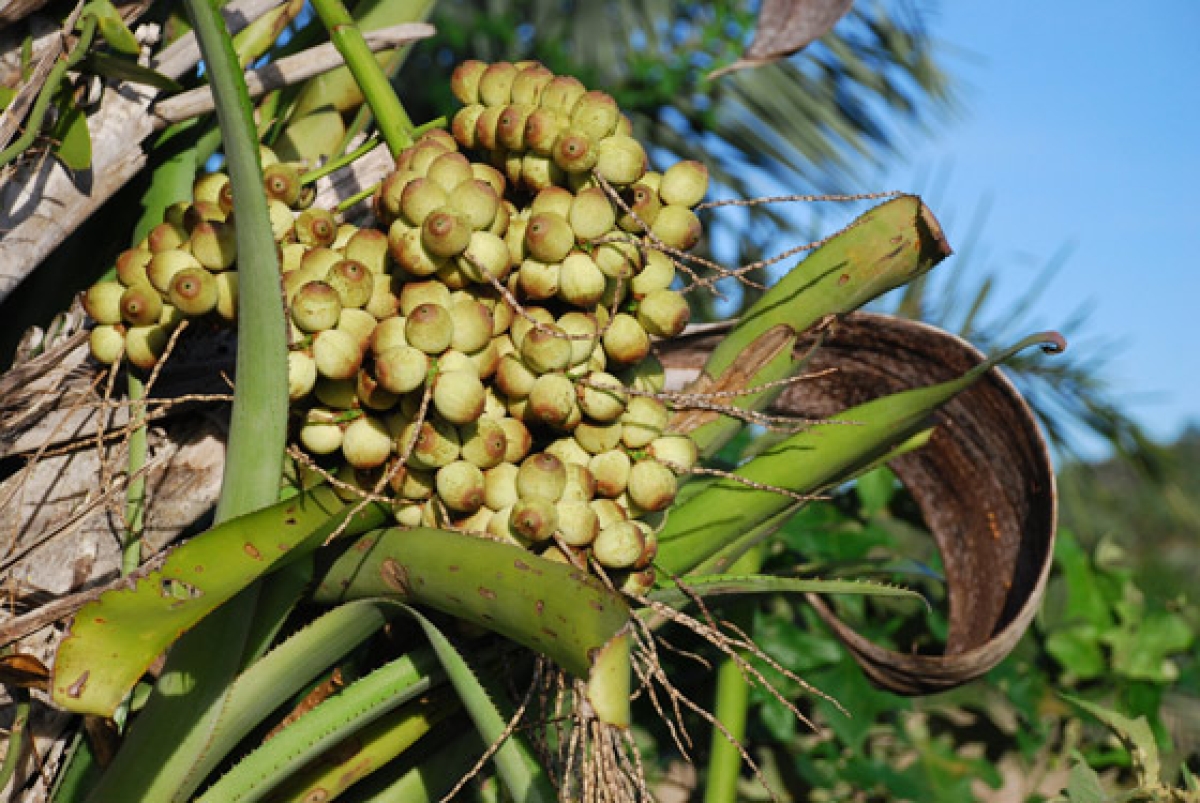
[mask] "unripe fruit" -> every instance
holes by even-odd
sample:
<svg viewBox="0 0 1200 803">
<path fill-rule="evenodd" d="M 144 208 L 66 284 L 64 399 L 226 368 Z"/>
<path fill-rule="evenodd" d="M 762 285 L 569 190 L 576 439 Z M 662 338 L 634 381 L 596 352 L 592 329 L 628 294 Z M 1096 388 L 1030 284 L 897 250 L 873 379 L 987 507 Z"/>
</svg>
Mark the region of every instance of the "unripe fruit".
<svg viewBox="0 0 1200 803">
<path fill-rule="evenodd" d="M 484 475 L 478 467 L 464 460 L 456 460 L 439 469 L 436 474 L 435 480 L 438 496 L 450 510 L 459 513 L 474 513 L 484 504 Z"/>
<path fill-rule="evenodd" d="M 291 316 L 293 321 L 301 331 L 309 333 L 332 329 L 337 325 L 342 308 L 342 302 L 336 290 L 325 281 L 310 281 L 301 286 L 296 292 L 291 303 Z"/>
<path fill-rule="evenodd" d="M 536 194 L 527 208 L 529 216 L 541 214 L 552 214 L 567 219 L 575 196 L 567 189 L 557 186 L 552 186 L 541 190 Z"/>
<path fill-rule="evenodd" d="M 630 282 L 630 291 L 634 298 L 640 299 L 654 291 L 668 289 L 674 280 L 676 268 L 674 263 L 670 257 L 657 249 L 650 248 L 646 250 L 643 269 Z"/>
<path fill-rule="evenodd" d="M 404 500 L 396 500 L 393 505 L 393 514 L 398 526 L 402 528 L 415 528 L 423 525 L 426 515 L 427 505 L 421 503 Z"/>
<path fill-rule="evenodd" d="M 345 429 L 341 448 L 344 457 L 349 464 L 357 469 L 373 469 L 383 464 L 391 454 L 394 442 L 383 423 L 373 416 L 363 415 L 350 423 Z"/>
<path fill-rule="evenodd" d="M 485 388 L 476 374 L 465 371 L 452 370 L 438 373 L 434 380 L 432 398 L 433 406 L 442 417 L 455 424 L 464 424 L 478 419 L 482 414 L 485 402 Z"/>
<path fill-rule="evenodd" d="M 435 490 L 435 472 L 430 470 L 421 470 L 406 466 L 389 468 L 389 486 L 397 496 L 405 500 L 420 501 L 431 498 Z"/>
<path fill-rule="evenodd" d="M 220 196 L 222 188 L 229 184 L 229 179 L 227 174 L 219 172 L 214 172 L 198 176 L 193 183 L 192 195 L 195 200 L 216 204 L 220 204 Z"/>
<path fill-rule="evenodd" d="M 595 491 L 597 495 L 609 498 L 614 498 L 620 495 L 626 489 L 629 479 L 631 468 L 631 462 L 628 456 L 622 451 L 614 450 L 593 456 L 589 462 L 588 467 L 595 481 Z"/>
<path fill-rule="evenodd" d="M 583 190 L 574 196 L 568 214 L 568 221 L 579 242 L 586 242 L 600 238 L 609 233 L 616 223 L 616 214 L 613 206 L 606 193 L 602 188 L 595 187 Z"/>
<path fill-rule="evenodd" d="M 146 275 L 154 289 L 164 295 L 169 292 L 171 278 L 180 270 L 190 267 L 202 268 L 201 264 L 188 252 L 176 248 L 155 253 L 146 266 Z"/>
<path fill-rule="evenodd" d="M 455 97 L 463 104 L 473 104 L 479 102 L 479 86 L 481 78 L 488 67 L 486 63 L 476 60 L 466 60 L 456 66 L 452 74 L 450 84 L 451 90 Z"/>
<path fill-rule="evenodd" d="M 709 178 L 708 169 L 703 163 L 689 160 L 679 162 L 668 168 L 663 174 L 659 187 L 659 194 L 664 204 L 694 207 L 702 201 L 707 192 Z"/>
<path fill-rule="evenodd" d="M 610 374 L 601 372 L 591 372 L 578 384 L 578 400 L 583 413 L 595 422 L 612 422 L 623 414 L 628 398 L 625 387 L 618 379 Z"/>
<path fill-rule="evenodd" d="M 217 280 L 213 274 L 201 268 L 186 268 L 174 274 L 168 293 L 168 300 L 182 313 L 189 316 L 200 316 L 209 313 L 216 307 L 218 300 Z"/>
<path fill-rule="evenodd" d="M 573 311 L 564 314 L 558 319 L 557 326 L 566 335 L 571 351 L 568 364 L 571 368 L 585 364 L 598 343 L 598 323 L 594 314 L 580 311 Z"/>
<path fill-rule="evenodd" d="M 139 282 L 149 282 L 147 274 L 147 267 L 153 255 L 150 251 L 140 248 L 132 248 L 124 251 L 117 257 L 115 267 L 119 281 L 126 286 L 130 286 Z"/>
<path fill-rule="evenodd" d="M 622 441 L 629 449 L 641 449 L 663 434 L 670 416 L 670 412 L 663 403 L 654 398 L 646 396 L 633 396 L 627 403 L 626 409 L 620 418 L 623 424 Z"/>
<path fill-rule="evenodd" d="M 385 226 L 389 226 L 402 216 L 402 202 L 403 192 L 408 183 L 421 176 L 410 170 L 395 170 L 387 175 L 382 181 L 373 198 L 373 209 L 377 220 Z"/>
<path fill-rule="evenodd" d="M 400 227 L 398 220 L 390 230 L 388 238 L 390 253 L 398 265 L 410 276 L 419 277 L 432 276 L 447 263 L 445 258 L 433 254 L 426 246 L 422 235 L 423 229 Z"/>
<path fill-rule="evenodd" d="M 127 359 L 135 366 L 145 371 L 152 370 L 164 352 L 170 336 L 171 329 L 162 325 L 155 324 L 147 326 L 134 326 L 127 329 L 125 335 L 125 350 Z"/>
<path fill-rule="evenodd" d="M 363 309 L 342 307 L 336 328 L 349 333 L 364 350 L 369 347 L 373 334 L 378 322 L 373 315 Z"/>
<path fill-rule="evenodd" d="M 438 184 L 448 193 L 460 184 L 473 178 L 470 163 L 466 156 L 457 152 L 444 152 L 431 161 L 426 171 L 426 176 Z"/>
<path fill-rule="evenodd" d="M 400 395 L 383 387 L 374 374 L 365 368 L 361 368 L 355 378 L 355 394 L 362 409 L 385 412 L 390 410 L 396 406 L 400 399 Z"/>
<path fill-rule="evenodd" d="M 521 463 L 516 479 L 517 492 L 522 499 L 544 499 L 553 503 L 561 498 L 567 479 L 565 466 L 561 460 L 552 454 L 542 452 L 530 456 Z"/>
<path fill-rule="evenodd" d="M 479 80 L 478 89 L 480 102 L 487 106 L 500 106 L 508 104 L 511 100 L 511 89 L 519 69 L 509 62 L 496 62 L 487 66 Z"/>
<path fill-rule="evenodd" d="M 639 570 L 630 570 L 617 584 L 617 588 L 621 593 L 638 597 L 643 597 L 655 588 L 657 577 L 656 570 L 652 566 Z"/>
<path fill-rule="evenodd" d="M 370 298 L 373 290 L 374 276 L 362 263 L 349 259 L 343 259 L 334 264 L 325 276 L 325 282 L 335 290 L 343 307 L 362 308 Z"/>
<path fill-rule="evenodd" d="M 645 548 L 645 540 L 642 530 L 632 521 L 619 521 L 602 528 L 592 544 L 592 555 L 605 568 L 616 569 L 629 568 L 638 562 Z"/>
<path fill-rule="evenodd" d="M 589 507 L 596 513 L 601 529 L 609 526 L 614 523 L 628 520 L 628 512 L 614 499 L 602 498 L 589 501 Z"/>
<path fill-rule="evenodd" d="M 510 91 L 512 102 L 518 104 L 537 104 L 544 88 L 554 77 L 553 73 L 543 65 L 536 63 L 523 67 L 515 77 Z"/>
<path fill-rule="evenodd" d="M 491 185 L 484 181 L 471 177 L 455 186 L 448 195 L 448 205 L 463 215 L 473 230 L 485 230 L 491 227 L 501 207 L 500 198 Z"/>
<path fill-rule="evenodd" d="M 631 137 L 622 135 L 614 135 L 601 140 L 597 145 L 597 161 L 594 168 L 595 172 L 614 185 L 621 186 L 632 184 L 642 177 L 646 171 L 648 161 L 644 150 L 639 142 Z"/>
<path fill-rule="evenodd" d="M 554 146 L 560 135 L 567 127 L 567 120 L 553 111 L 542 108 L 532 111 L 526 120 L 524 131 L 524 146 L 529 150 L 542 157 L 548 157 L 552 154 Z"/>
<path fill-rule="evenodd" d="M 590 255 L 580 251 L 573 251 L 564 258 L 559 269 L 558 294 L 559 298 L 577 307 L 592 308 L 602 299 L 606 283 L 606 278 Z"/>
<path fill-rule="evenodd" d="M 501 359 L 495 375 L 495 386 L 510 399 L 524 399 L 529 395 L 537 376 L 517 353 L 510 353 Z"/>
<path fill-rule="evenodd" d="M 427 139 L 423 136 L 413 147 L 403 152 L 397 160 L 397 168 L 411 170 L 422 176 L 426 176 L 433 162 L 446 153 L 456 151 L 457 145 L 452 139 L 448 142 L 443 140 Z"/>
<path fill-rule="evenodd" d="M 405 336 L 410 345 L 430 355 L 436 355 L 445 351 L 450 345 L 453 339 L 453 321 L 448 311 L 438 304 L 423 303 L 414 308 L 406 319 Z"/>
<path fill-rule="evenodd" d="M 343 428 L 338 422 L 340 414 L 332 410 L 320 408 L 312 408 L 306 415 L 305 420 L 299 431 L 300 444 L 311 454 L 320 455 L 330 454 L 341 449 L 344 438 Z"/>
<path fill-rule="evenodd" d="M 666 338 L 675 337 L 683 331 L 690 318 L 690 308 L 685 298 L 680 293 L 667 289 L 657 289 L 650 292 L 640 301 L 637 311 L 637 321 L 649 334 Z"/>
<path fill-rule="evenodd" d="M 549 157 L 530 152 L 515 158 L 515 163 L 511 162 L 505 166 L 510 168 L 516 166 L 516 177 L 509 171 L 510 180 L 515 184 L 519 182 L 529 190 L 538 191 L 565 182 L 567 174 Z"/>
<path fill-rule="evenodd" d="M 570 379 L 560 373 L 546 373 L 537 377 L 527 398 L 527 418 L 559 430 L 569 430 L 579 422 L 581 414 L 575 396 L 574 386 Z"/>
<path fill-rule="evenodd" d="M 609 278 L 622 278 L 627 280 L 640 269 L 642 262 L 641 254 L 636 244 L 631 240 L 611 242 L 599 246 L 594 249 L 592 255 L 599 269 Z"/>
<path fill-rule="evenodd" d="M 514 318 L 509 331 L 511 340 L 518 350 L 526 334 L 537 324 L 555 324 L 555 316 L 543 307 L 526 307 L 523 315 Z"/>
<path fill-rule="evenodd" d="M 633 366 L 621 372 L 621 377 L 629 389 L 650 393 L 659 393 L 665 388 L 665 371 L 660 361 L 653 354 L 649 354 L 645 359 Z"/>
<path fill-rule="evenodd" d="M 319 375 L 332 379 L 349 379 L 354 377 L 361 365 L 363 353 L 351 335 L 336 329 L 327 329 L 316 334 L 313 341 L 313 355 Z"/>
<path fill-rule="evenodd" d="M 508 520 L 510 530 L 515 536 L 536 543 L 550 540 L 558 526 L 557 510 L 554 503 L 540 498 L 523 498 L 512 506 Z"/>
<path fill-rule="evenodd" d="M 597 424 L 581 421 L 579 425 L 572 431 L 572 435 L 582 448 L 591 455 L 599 454 L 618 448 L 621 442 L 622 425 L 619 421 Z"/>
<path fill-rule="evenodd" d="M 493 319 L 491 312 L 485 305 L 470 298 L 463 298 L 453 303 L 449 310 L 453 323 L 454 334 L 451 344 L 451 348 L 464 353 L 474 353 L 487 346 L 492 338 Z"/>
<path fill-rule="evenodd" d="M 324 406 L 338 410 L 351 410 L 357 406 L 357 400 L 356 383 L 354 378 L 334 379 L 321 376 L 318 370 L 318 376 L 313 389 L 313 395 Z"/>
<path fill-rule="evenodd" d="M 567 339 L 561 328 L 555 325 L 548 325 L 543 328 L 534 328 L 523 338 L 520 348 L 521 358 L 533 373 L 540 374 L 564 370 L 569 366 L 572 350 L 571 341 Z"/>
<path fill-rule="evenodd" d="M 217 284 L 218 296 L 216 311 L 219 317 L 228 322 L 233 322 L 237 320 L 238 297 L 238 285 L 239 281 L 237 272 L 223 272 L 216 275 L 215 279 Z"/>
<path fill-rule="evenodd" d="M 302 351 L 289 351 L 288 356 L 288 377 L 289 399 L 295 401 L 305 398 L 313 391 L 317 378 L 317 373 L 315 361 L 310 353 Z"/>
<path fill-rule="evenodd" d="M 234 264 L 237 255 L 236 230 L 234 224 L 217 221 L 201 221 L 193 227 L 189 242 L 191 253 L 204 268 L 214 272 L 226 270 Z"/>
<path fill-rule="evenodd" d="M 421 226 L 425 219 L 433 212 L 446 206 L 448 199 L 448 192 L 436 182 L 426 177 L 418 177 L 409 182 L 405 187 L 401 196 L 401 210 L 404 218 L 411 226 Z"/>
<path fill-rule="evenodd" d="M 456 141 L 464 148 L 473 148 L 477 147 L 476 132 L 479 119 L 487 108 L 481 104 L 475 103 L 463 107 L 453 117 L 451 123 L 451 130 Z"/>
<path fill-rule="evenodd" d="M 626 231 L 641 234 L 651 228 L 661 209 L 661 202 L 655 189 L 646 183 L 646 179 L 644 175 L 642 179 L 622 193 L 628 206 L 628 211 L 623 209 L 617 223 L 618 227 Z"/>
<path fill-rule="evenodd" d="M 666 434 L 653 440 L 646 448 L 649 455 L 678 474 L 688 473 L 698 462 L 698 449 L 696 444 L 688 435 L 676 434 Z"/>
<path fill-rule="evenodd" d="M 499 146 L 513 151 L 525 149 L 524 136 L 526 122 L 528 118 L 536 108 L 529 104 L 510 104 L 501 111 L 497 119 L 497 142 Z"/>
<path fill-rule="evenodd" d="M 425 383 L 429 369 L 429 358 L 424 352 L 407 345 L 397 345 L 375 355 L 375 373 L 380 385 L 392 393 L 403 394 L 418 389 Z"/>
<path fill-rule="evenodd" d="M 461 452 L 462 458 L 482 469 L 489 469 L 500 464 L 505 459 L 506 441 L 504 430 L 498 421 L 483 416 L 460 427 Z"/>
<path fill-rule="evenodd" d="M 325 247 L 332 245 L 337 235 L 338 226 L 331 211 L 313 207 L 302 212 L 295 218 L 295 227 L 296 237 L 299 242 L 310 246 Z"/>
<path fill-rule="evenodd" d="M 470 223 L 465 217 L 447 206 L 431 212 L 422 223 L 422 242 L 428 251 L 437 257 L 448 258 L 462 253 L 470 242 L 472 231 Z"/>
<path fill-rule="evenodd" d="M 551 157 L 556 165 L 566 173 L 571 174 L 585 173 L 596 166 L 598 158 L 598 150 L 592 140 L 584 133 L 571 126 L 561 134 L 556 141 L 551 151 Z"/>
<path fill-rule="evenodd" d="M 160 253 L 164 251 L 182 248 L 187 236 L 181 225 L 168 222 L 164 222 L 153 227 L 146 237 L 147 248 L 153 253 Z"/>
<path fill-rule="evenodd" d="M 370 337 L 369 346 L 373 354 L 377 357 L 388 350 L 397 346 L 407 346 L 408 344 L 404 331 L 407 322 L 403 317 L 396 315 L 378 321 L 371 333 Z"/>
<path fill-rule="evenodd" d="M 289 206 L 278 200 L 268 200 L 268 207 L 269 218 L 273 236 L 276 242 L 283 242 L 295 240 L 295 228 L 296 216 Z"/>
<path fill-rule="evenodd" d="M 595 494 L 595 481 L 585 463 L 580 463 L 564 461 L 567 472 L 567 481 L 560 501 L 581 501 L 590 502 Z"/>
<path fill-rule="evenodd" d="M 162 298 L 154 288 L 147 284 L 139 284 L 125 289 L 119 299 L 119 305 L 121 317 L 124 322 L 132 326 L 148 326 L 158 323 L 163 309 Z"/>
<path fill-rule="evenodd" d="M 571 126 L 594 141 L 599 141 L 613 133 L 620 115 L 620 110 L 615 100 L 606 93 L 594 90 L 586 93 L 577 101 L 571 112 Z"/>
<path fill-rule="evenodd" d="M 556 457 L 566 465 L 588 465 L 591 455 L 581 447 L 574 437 L 568 435 L 555 440 L 546 446 L 543 451 Z"/>
<path fill-rule="evenodd" d="M 122 296 L 126 289 L 125 285 L 115 281 L 102 281 L 93 285 L 84 293 L 82 301 L 85 310 L 90 317 L 99 324 L 114 325 L 121 323 L 123 319 L 121 302 Z"/>
<path fill-rule="evenodd" d="M 418 469 L 437 469 L 458 459 L 460 452 L 459 434 L 452 424 L 437 418 L 422 421 L 418 429 L 411 422 L 404 427 L 395 440 L 395 448 L 402 456 L 416 429 L 416 439 L 407 463 Z"/>
<path fill-rule="evenodd" d="M 301 190 L 300 174 L 294 166 L 287 163 L 278 162 L 263 168 L 263 175 L 264 189 L 268 198 L 278 200 L 290 206 L 295 205 Z"/>
<path fill-rule="evenodd" d="M 637 506 L 648 511 L 658 511 L 666 509 L 674 499 L 677 489 L 677 481 L 674 473 L 667 467 L 653 460 L 643 460 L 635 463 L 631 469 L 627 489 L 630 497 Z"/>
<path fill-rule="evenodd" d="M 650 340 L 647 333 L 634 317 L 626 313 L 618 313 L 610 323 L 602 339 L 603 345 L 608 358 L 619 364 L 629 365 L 637 363 L 648 355 L 650 348 Z"/>
<path fill-rule="evenodd" d="M 541 301 L 552 298 L 559 292 L 560 267 L 559 263 L 546 263 L 531 258 L 523 261 L 517 273 L 517 288 L 521 296 L 528 300 Z"/>
<path fill-rule="evenodd" d="M 556 76 L 544 86 L 539 102 L 541 107 L 566 116 L 570 114 L 576 103 L 587 91 L 583 84 L 577 79 L 572 76 Z"/>
<path fill-rule="evenodd" d="M 569 545 L 577 547 L 586 547 L 594 541 L 600 530 L 598 517 L 587 501 L 573 501 L 563 500 L 556 503 L 558 523 L 558 532 L 563 541 Z"/>
<path fill-rule="evenodd" d="M 93 328 L 89 336 L 89 346 L 91 355 L 99 362 L 106 365 L 115 364 L 125 353 L 125 336 L 122 326 L 107 324 L 101 324 Z"/>
<path fill-rule="evenodd" d="M 529 453 L 532 447 L 532 437 L 527 427 L 520 419 L 505 417 L 498 420 L 505 434 L 505 451 L 504 460 L 509 463 L 517 463 L 525 458 Z"/>
<path fill-rule="evenodd" d="M 534 259 L 547 263 L 558 263 L 569 254 L 575 244 L 575 236 L 566 220 L 560 216 L 552 214 L 537 214 L 530 218 L 525 231 L 525 247 Z"/>
<path fill-rule="evenodd" d="M 489 284 L 488 276 L 498 281 L 504 281 L 510 273 L 512 262 L 508 246 L 502 238 L 489 231 L 475 231 L 471 235 L 467 248 L 456 260 L 455 265 L 474 283 Z"/>
<path fill-rule="evenodd" d="M 375 274 L 382 274 L 388 272 L 388 242 L 386 233 L 374 228 L 360 228 L 348 240 L 343 250 L 345 258 L 360 262 Z"/>
<path fill-rule="evenodd" d="M 685 251 L 693 247 L 699 240 L 703 232 L 702 225 L 696 215 L 690 208 L 674 205 L 666 205 L 661 208 L 651 228 L 651 234 L 666 246 Z"/>
<path fill-rule="evenodd" d="M 501 152 L 498 136 L 499 119 L 504 107 L 500 106 L 486 106 L 476 120 L 474 137 L 475 141 L 474 147 L 481 150 L 490 151 L 494 153 Z"/>
</svg>

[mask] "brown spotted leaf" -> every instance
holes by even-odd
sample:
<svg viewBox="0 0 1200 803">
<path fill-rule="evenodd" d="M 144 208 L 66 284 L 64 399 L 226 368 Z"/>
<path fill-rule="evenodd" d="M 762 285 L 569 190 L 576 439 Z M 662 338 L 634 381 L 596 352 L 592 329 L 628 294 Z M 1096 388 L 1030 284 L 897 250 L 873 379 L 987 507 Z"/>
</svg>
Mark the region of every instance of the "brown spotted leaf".
<svg viewBox="0 0 1200 803">
<path fill-rule="evenodd" d="M 853 0 L 764 0 L 759 14 L 757 28 L 753 41 L 736 62 L 713 72 L 709 77 L 716 77 L 736 70 L 765 65 L 794 54 L 825 34 L 850 10 Z"/>
</svg>

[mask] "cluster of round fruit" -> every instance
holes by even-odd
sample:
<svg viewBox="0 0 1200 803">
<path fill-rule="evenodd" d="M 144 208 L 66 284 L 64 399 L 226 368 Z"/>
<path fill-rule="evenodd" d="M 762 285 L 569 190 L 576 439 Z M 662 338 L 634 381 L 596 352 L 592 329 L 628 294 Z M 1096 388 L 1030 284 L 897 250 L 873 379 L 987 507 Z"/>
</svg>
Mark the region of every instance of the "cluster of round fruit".
<svg viewBox="0 0 1200 803">
<path fill-rule="evenodd" d="M 559 128 L 556 138 L 585 138 L 598 157 L 584 169 L 545 168 L 552 181 L 540 185 L 527 174 L 540 157 L 534 148 L 497 150 L 478 140 L 431 130 L 404 152 L 373 198 L 378 227 L 354 227 L 307 203 L 294 166 L 274 162 L 264 169 L 290 321 L 289 386 L 299 445 L 344 484 L 390 497 L 399 523 L 457 528 L 515 541 L 555 559 L 619 570 L 633 589 L 651 583 L 656 543 L 650 517 L 673 502 L 679 475 L 690 470 L 698 456 L 690 438 L 666 431 L 670 411 L 660 398 L 664 371 L 651 352 L 652 337 L 674 337 L 687 324 L 688 304 L 671 286 L 676 272 L 670 250 L 691 248 L 700 232 L 697 220 L 680 239 L 674 226 L 655 228 L 671 209 L 691 210 L 707 190 L 707 173 L 699 163 L 681 162 L 661 174 L 646 171 L 645 152 L 622 129 L 613 101 L 534 65 L 480 65 L 471 61 L 455 72 L 455 88 L 464 101 L 482 100 L 475 131 L 485 128 L 501 94 L 507 110 L 527 97 L 523 144 L 544 116 Z M 215 173 L 197 180 L 194 202 L 174 210 L 143 244 L 120 257 L 117 281 L 89 289 L 86 306 L 102 330 L 120 336 L 126 356 L 141 368 L 153 363 L 162 347 L 148 348 L 145 360 L 131 334 L 142 327 L 167 334 L 183 314 L 232 316 L 236 277 L 227 179 Z M 116 361 L 121 351 L 93 333 L 93 351 L 102 362 Z M 502 94 L 493 86 L 499 73 L 509 77 Z"/>
</svg>

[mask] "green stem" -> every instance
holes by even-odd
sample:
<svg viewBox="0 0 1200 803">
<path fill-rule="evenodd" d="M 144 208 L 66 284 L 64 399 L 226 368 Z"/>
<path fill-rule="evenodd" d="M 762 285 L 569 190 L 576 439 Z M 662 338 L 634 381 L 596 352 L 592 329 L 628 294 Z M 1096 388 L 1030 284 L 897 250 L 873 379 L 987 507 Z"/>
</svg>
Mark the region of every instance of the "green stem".
<svg viewBox="0 0 1200 803">
<path fill-rule="evenodd" d="M 5 789 L 26 753 L 30 736 L 28 728 L 30 711 L 30 700 L 27 690 L 14 688 L 13 718 L 9 730 L 5 756 L 0 769 L 0 790 Z"/>
<path fill-rule="evenodd" d="M 393 90 L 389 80 L 370 49 L 355 22 L 341 0 L 313 0 L 313 8 L 328 31 L 332 42 L 347 64 L 376 118 L 380 130 L 393 156 L 411 145 L 413 125 L 406 111 Z"/>
<path fill-rule="evenodd" d="M 52 67 L 28 117 L 22 135 L 7 148 L 0 152 L 0 167 L 6 165 L 33 145 L 41 129 L 53 97 L 66 75 L 86 54 L 94 37 L 97 27 L 97 19 L 89 14 L 83 18 L 81 25 L 80 38 L 68 57 L 60 60 Z"/>
<path fill-rule="evenodd" d="M 126 492 L 125 534 L 122 549 L 121 574 L 125 577 L 136 570 L 141 561 L 141 540 L 144 532 L 145 498 L 146 482 L 143 470 L 146 460 L 148 447 L 145 417 L 145 385 L 140 377 L 131 372 L 127 374 L 127 385 L 130 404 L 130 425 L 131 429 L 128 447 L 128 474 L 130 478 Z"/>
<path fill-rule="evenodd" d="M 717 672 L 716 699 L 713 714 L 724 730 L 713 728 L 704 803 L 734 803 L 738 800 L 737 789 L 742 759 L 739 749 L 730 739 L 743 743 L 745 737 L 750 685 L 737 661 L 727 657 L 721 662 Z M 742 555 L 731 567 L 732 574 L 754 574 L 760 570 L 763 558 L 763 550 L 760 544 Z M 755 602 L 747 600 L 735 603 L 729 613 L 729 618 L 745 631 L 749 632 Z"/>
</svg>

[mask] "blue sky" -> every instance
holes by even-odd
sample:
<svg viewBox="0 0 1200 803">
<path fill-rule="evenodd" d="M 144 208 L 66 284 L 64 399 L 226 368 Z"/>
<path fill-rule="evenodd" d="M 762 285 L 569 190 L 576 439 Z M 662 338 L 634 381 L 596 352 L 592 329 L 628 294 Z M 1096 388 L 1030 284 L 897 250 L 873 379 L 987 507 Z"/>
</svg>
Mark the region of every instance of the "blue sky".
<svg viewBox="0 0 1200 803">
<path fill-rule="evenodd" d="M 1105 0 L 1007 1 L 943 0 L 925 4 L 929 31 L 939 42 L 940 62 L 957 80 L 958 111 L 928 134 L 907 137 L 906 158 L 872 179 L 882 188 L 919 189 L 948 229 L 951 244 L 983 203 L 990 204 L 977 253 L 953 258 L 974 269 L 986 266 L 1001 274 L 1000 295 L 1013 299 L 1038 280 L 1047 263 L 1067 245 L 1073 248 L 1034 309 L 1036 328 L 1058 328 L 1084 348 L 1102 341 L 1111 345 L 1104 374 L 1117 397 L 1157 439 L 1173 438 L 1189 420 L 1200 423 L 1200 205 L 1194 198 L 1200 183 L 1200 50 L 1193 39 L 1200 28 L 1200 1 L 1172 0 L 1143 4 Z M 1065 328 L 1070 314 L 1086 303 L 1092 311 L 1083 330 Z M 956 269 L 954 260 L 938 270 Z"/>
</svg>

